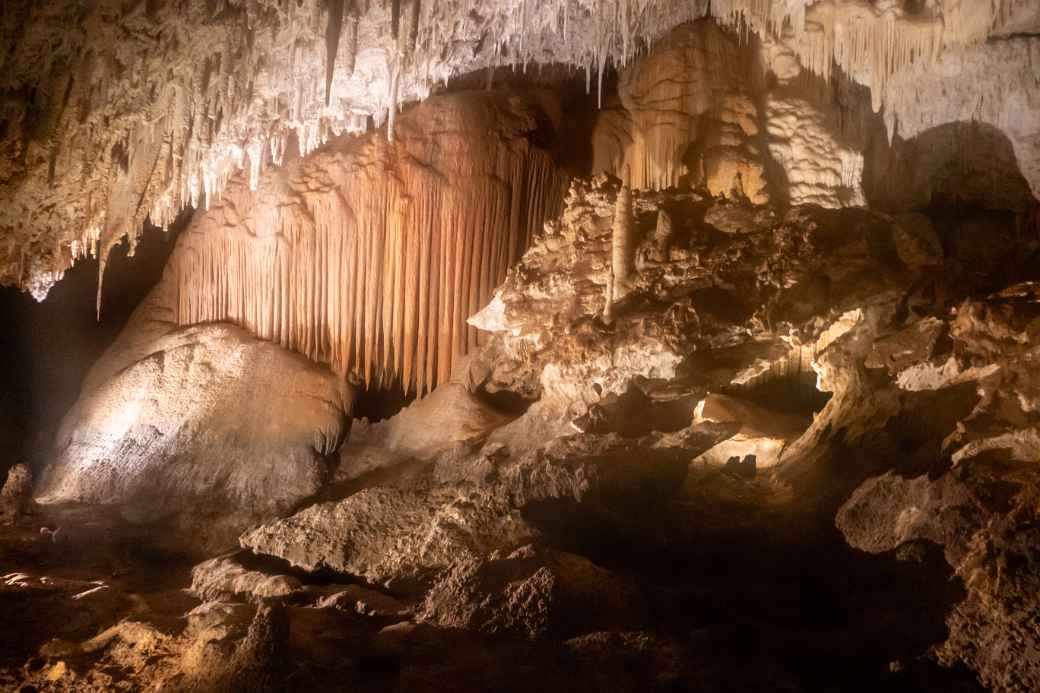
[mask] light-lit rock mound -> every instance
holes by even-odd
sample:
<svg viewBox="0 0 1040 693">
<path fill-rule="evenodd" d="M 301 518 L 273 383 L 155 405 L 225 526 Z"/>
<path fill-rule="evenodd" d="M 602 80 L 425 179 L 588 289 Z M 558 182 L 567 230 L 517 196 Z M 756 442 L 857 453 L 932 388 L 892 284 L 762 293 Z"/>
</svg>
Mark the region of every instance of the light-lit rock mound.
<svg viewBox="0 0 1040 693">
<path fill-rule="evenodd" d="M 125 516 L 139 522 L 169 522 L 192 548 L 226 546 L 245 527 L 289 512 L 297 502 L 315 493 L 328 475 L 324 458 L 336 450 L 344 433 L 349 399 L 344 381 L 325 369 L 275 345 L 260 341 L 235 326 L 212 324 L 172 330 L 148 343 L 142 354 L 124 354 L 127 363 L 102 380 L 91 382 L 62 424 L 54 458 L 36 490 L 41 503 L 80 502 L 123 505 Z"/>
<path fill-rule="evenodd" d="M 337 478 L 352 478 L 376 468 L 415 459 L 427 460 L 432 459 L 455 448 L 479 446 L 491 433 L 511 421 L 514 417 L 496 409 L 460 382 L 453 381 L 441 385 L 426 397 L 416 401 L 391 418 L 377 423 L 356 420 L 352 426 L 350 438 L 340 451 L 341 462 L 337 474 Z"/>
<path fill-rule="evenodd" d="M 629 582 L 579 556 L 560 552 L 540 551 L 531 546 L 524 546 L 506 555 L 494 555 L 486 560 L 459 561 L 439 579 L 426 596 L 418 615 L 421 620 L 446 627 L 463 628 L 493 635 L 508 635 L 531 638 L 559 637 L 570 632 L 583 632 L 596 627 L 622 627 L 633 620 L 641 605 L 638 589 Z"/>
</svg>

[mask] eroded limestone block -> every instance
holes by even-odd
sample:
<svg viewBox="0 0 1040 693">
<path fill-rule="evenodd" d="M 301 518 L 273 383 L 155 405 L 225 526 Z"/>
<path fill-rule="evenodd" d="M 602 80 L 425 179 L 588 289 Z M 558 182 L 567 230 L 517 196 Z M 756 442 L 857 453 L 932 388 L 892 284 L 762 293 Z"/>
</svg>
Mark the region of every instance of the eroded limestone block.
<svg viewBox="0 0 1040 693">
<path fill-rule="evenodd" d="M 197 548 L 227 547 L 244 528 L 288 512 L 296 503 L 318 491 L 327 476 L 325 457 L 335 452 L 345 431 L 348 394 L 345 381 L 302 357 L 248 335 L 239 328 L 219 323 L 170 330 L 132 353 L 122 369 L 105 370 L 110 376 L 92 380 L 63 422 L 57 440 L 56 457 L 43 474 L 36 496 L 41 503 L 78 502 L 121 505 L 124 515 L 135 522 L 169 522 L 180 539 Z"/>
</svg>

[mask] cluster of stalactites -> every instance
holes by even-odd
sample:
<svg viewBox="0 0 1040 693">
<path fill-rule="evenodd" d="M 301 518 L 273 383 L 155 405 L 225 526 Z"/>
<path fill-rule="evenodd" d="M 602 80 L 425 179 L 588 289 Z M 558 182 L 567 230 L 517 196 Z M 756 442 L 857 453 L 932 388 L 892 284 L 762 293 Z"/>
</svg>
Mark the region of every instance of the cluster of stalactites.
<svg viewBox="0 0 1040 693">
<path fill-rule="evenodd" d="M 374 386 L 396 381 L 420 395 L 449 378 L 455 358 L 478 346 L 478 333 L 465 320 L 483 306 L 527 244 L 529 236 L 561 207 L 565 181 L 548 154 L 540 150 L 498 148 L 487 162 L 490 172 L 475 165 L 446 178 L 432 168 L 385 156 L 386 148 L 371 143 L 358 159 L 335 172 L 319 189 L 310 181 L 269 201 L 255 200 L 246 223 L 228 223 L 227 211 L 218 208 L 184 236 L 168 268 L 176 288 L 174 302 L 177 322 L 185 325 L 217 320 L 232 321 L 263 337 Z M 229 196 L 225 206 L 235 208 Z"/>
<path fill-rule="evenodd" d="M 407 0 L 384 3 L 360 3 L 355 0 L 308 0 L 286 3 L 271 0 L 225 1 L 209 4 L 209 40 L 199 40 L 197 45 L 214 45 L 214 52 L 199 51 L 164 73 L 160 96 L 142 117 L 129 120 L 116 148 L 124 160 L 100 188 L 109 187 L 85 209 L 85 231 L 68 241 L 63 265 L 80 257 L 89 246 L 102 258 L 98 290 L 99 311 L 105 259 L 125 235 L 133 246 L 146 218 L 164 229 L 185 206 L 208 208 L 238 171 L 245 169 L 254 190 L 263 167 L 280 164 L 292 139 L 301 155 L 308 155 L 335 135 L 365 132 L 369 122 L 387 126 L 387 138 L 392 141 L 400 103 L 427 97 L 435 84 L 474 69 L 510 66 L 517 69 L 552 62 L 587 67 L 589 77 L 597 70 L 601 81 L 608 64 L 621 65 L 677 24 L 703 17 L 708 0 L 551 0 L 509 0 L 489 9 L 482 0 L 429 3 Z M 107 139 L 91 148 L 104 160 L 114 148 Z M 102 75 L 93 75 L 98 83 L 116 85 Z M 234 16 L 241 27 L 223 26 Z"/>
<path fill-rule="evenodd" d="M 32 63 L 31 74 L 60 74 L 55 66 L 36 67 L 33 58 L 71 64 L 69 82 L 43 91 L 66 94 L 56 117 L 50 168 L 44 163 L 33 174 L 42 180 L 82 168 L 83 175 L 73 174 L 82 194 L 71 195 L 68 185 L 28 185 L 19 189 L 44 191 L 11 207 L 11 220 L 31 219 L 32 233 L 60 239 L 53 270 L 57 273 L 96 241 L 102 260 L 123 235 L 135 239 L 146 217 L 163 227 L 186 205 L 205 207 L 222 192 L 233 173 L 245 167 L 254 186 L 264 165 L 279 164 L 291 140 L 306 155 L 335 135 L 387 124 L 390 138 L 400 103 L 426 98 L 436 84 L 471 71 L 556 63 L 585 69 L 589 89 L 612 66 L 623 66 L 677 25 L 712 14 L 724 23 L 788 38 L 808 68 L 829 77 L 833 63 L 873 86 L 875 106 L 881 107 L 890 76 L 911 61 L 934 58 L 942 47 L 982 40 L 1029 0 L 946 0 L 928 3 L 920 16 L 908 16 L 896 0 L 513 0 L 368 1 L 352 0 L 186 0 L 178 3 L 132 4 L 122 15 L 86 21 L 79 32 L 64 32 L 83 44 L 68 50 L 13 51 L 0 66 L 17 75 Z M 139 25 L 164 27 L 152 41 Z M 48 197 L 47 189 L 62 189 L 60 201 Z M 103 4 L 90 11 L 113 12 Z"/>
<path fill-rule="evenodd" d="M 796 52 L 804 69 L 830 80 L 834 64 L 852 78 L 871 87 L 874 111 L 880 111 L 888 98 L 888 84 L 893 75 L 917 61 L 935 62 L 944 48 L 963 46 L 982 41 L 1012 20 L 1015 11 L 1028 0 L 948 0 L 927 3 L 918 14 L 907 13 L 904 2 L 895 0 L 713 0 L 711 11 L 717 19 L 741 30 L 770 35 L 783 40 Z"/>
</svg>

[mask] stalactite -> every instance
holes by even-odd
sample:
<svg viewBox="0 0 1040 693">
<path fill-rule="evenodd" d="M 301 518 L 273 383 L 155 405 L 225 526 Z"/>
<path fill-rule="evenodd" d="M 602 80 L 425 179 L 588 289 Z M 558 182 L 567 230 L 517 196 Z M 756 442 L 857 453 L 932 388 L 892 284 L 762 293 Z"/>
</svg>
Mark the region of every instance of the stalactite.
<svg viewBox="0 0 1040 693">
<path fill-rule="evenodd" d="M 344 19 L 344 6 L 345 0 L 328 0 L 328 12 L 327 25 L 325 37 L 326 43 L 325 90 L 325 106 L 330 105 L 332 86 L 335 67 Z"/>
<path fill-rule="evenodd" d="M 423 393 L 449 377 L 456 357 L 477 346 L 477 332 L 464 321 L 484 305 L 538 228 L 562 206 L 565 178 L 546 151 L 532 147 L 525 138 L 439 134 L 438 146 L 416 137 L 414 121 L 407 117 L 397 124 L 405 129 L 393 145 L 378 137 L 344 146 L 349 148 L 298 163 L 281 187 L 263 183 L 254 195 L 242 183 L 183 236 L 170 263 L 176 318 L 181 325 L 226 319 L 372 385 L 400 381 L 408 390 Z"/>
</svg>

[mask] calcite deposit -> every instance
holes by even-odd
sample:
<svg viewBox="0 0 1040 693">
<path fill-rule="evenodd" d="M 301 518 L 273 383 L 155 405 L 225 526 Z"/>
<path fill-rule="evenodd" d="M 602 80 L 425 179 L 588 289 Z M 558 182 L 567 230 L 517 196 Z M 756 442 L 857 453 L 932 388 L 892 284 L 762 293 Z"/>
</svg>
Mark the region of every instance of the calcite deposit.
<svg viewBox="0 0 1040 693">
<path fill-rule="evenodd" d="M 541 4 L 524 0 L 378 3 L 352 1 L 284 3 L 265 0 L 205 2 L 98 3 L 82 9 L 72 2 L 38 4 L 23 0 L 6 4 L 0 34 L 4 51 L 4 196 L 2 282 L 30 289 L 41 299 L 75 259 L 98 251 L 103 258 L 125 236 L 133 244 L 146 217 L 165 226 L 184 205 L 207 205 L 219 197 L 236 170 L 247 169 L 252 188 L 265 167 L 280 165 L 288 152 L 310 153 L 331 137 L 386 124 L 388 136 L 396 134 L 396 114 L 401 103 L 423 98 L 454 76 L 484 70 L 492 82 L 495 68 L 530 69 L 553 62 L 585 70 L 587 87 L 601 90 L 607 68 L 623 68 L 673 27 L 709 15 L 768 44 L 782 44 L 783 74 L 805 70 L 829 81 L 833 66 L 870 89 L 872 111 L 884 109 L 889 135 L 910 136 L 929 126 L 971 118 L 1008 130 L 1034 193 L 1038 190 L 1035 117 L 1037 81 L 1029 65 L 1036 51 L 1037 7 L 1024 0 L 973 3 L 966 0 L 914 3 L 822 0 L 725 0 L 558 0 Z M 710 175 L 717 180 L 758 176 L 754 149 L 746 148 Z M 737 100 L 720 113 L 723 132 L 738 119 L 745 134 L 751 105 Z M 669 180 L 675 168 L 664 161 L 654 164 L 653 179 Z M 649 141 L 682 143 L 668 127 Z M 921 70 L 937 99 L 920 98 Z M 726 147 L 733 132 L 707 139 L 707 144 Z M 682 152 L 653 152 L 677 163 Z M 758 180 L 741 182 L 757 192 Z M 676 134 L 689 131 L 680 121 Z"/>
<path fill-rule="evenodd" d="M 1040 79 L 1040 6 L 1028 0 L 205 0 L 12 2 L 0 9 L 0 275 L 0 310 L 10 319 L 0 339 L 0 417 L 0 506 L 0 689 L 16 691 L 613 691 L 913 691 L 1029 693 L 1040 689 Z M 160 265 L 144 264 L 160 231 L 170 228 Z M 50 384 L 66 375 L 69 400 L 63 405 Z"/>
</svg>

